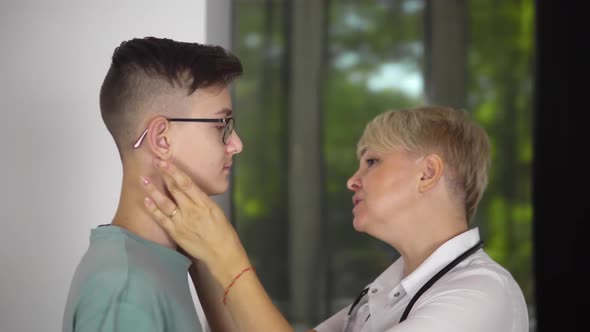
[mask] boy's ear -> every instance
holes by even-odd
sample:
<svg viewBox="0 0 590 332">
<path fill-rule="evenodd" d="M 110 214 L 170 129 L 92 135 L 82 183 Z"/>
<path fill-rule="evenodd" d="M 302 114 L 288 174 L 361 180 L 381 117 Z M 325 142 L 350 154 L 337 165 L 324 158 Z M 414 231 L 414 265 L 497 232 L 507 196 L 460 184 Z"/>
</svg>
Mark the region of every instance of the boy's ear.
<svg viewBox="0 0 590 332">
<path fill-rule="evenodd" d="M 169 132 L 169 122 L 163 117 L 157 117 L 150 121 L 148 127 L 148 131 L 146 139 L 150 149 L 153 154 L 163 160 L 168 160 L 171 156 L 169 137 L 167 135 Z"/>
</svg>

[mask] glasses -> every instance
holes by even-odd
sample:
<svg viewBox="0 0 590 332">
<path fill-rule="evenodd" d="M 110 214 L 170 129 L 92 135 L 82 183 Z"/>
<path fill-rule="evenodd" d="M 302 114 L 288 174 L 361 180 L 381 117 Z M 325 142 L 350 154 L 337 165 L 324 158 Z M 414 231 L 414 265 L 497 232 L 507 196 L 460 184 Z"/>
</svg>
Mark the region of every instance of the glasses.
<svg viewBox="0 0 590 332">
<path fill-rule="evenodd" d="M 223 129 L 222 140 L 223 144 L 227 144 L 232 133 L 234 129 L 234 120 L 231 116 L 227 118 L 217 119 L 210 119 L 188 118 L 168 118 L 167 120 L 171 122 L 195 122 L 218 123 L 223 123 Z M 141 135 L 133 146 L 134 149 L 138 149 L 148 132 L 147 128 Z"/>
</svg>

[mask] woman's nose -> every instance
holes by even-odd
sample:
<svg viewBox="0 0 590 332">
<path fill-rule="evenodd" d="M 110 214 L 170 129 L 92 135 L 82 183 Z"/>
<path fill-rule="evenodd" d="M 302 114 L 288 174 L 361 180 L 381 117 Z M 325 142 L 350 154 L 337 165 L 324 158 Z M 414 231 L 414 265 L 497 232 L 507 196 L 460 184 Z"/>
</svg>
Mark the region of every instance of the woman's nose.
<svg viewBox="0 0 590 332">
<path fill-rule="evenodd" d="M 352 191 L 356 191 L 355 192 L 361 187 L 360 180 L 358 173 L 358 172 L 354 174 L 348 179 L 347 184 L 347 188 Z"/>
</svg>

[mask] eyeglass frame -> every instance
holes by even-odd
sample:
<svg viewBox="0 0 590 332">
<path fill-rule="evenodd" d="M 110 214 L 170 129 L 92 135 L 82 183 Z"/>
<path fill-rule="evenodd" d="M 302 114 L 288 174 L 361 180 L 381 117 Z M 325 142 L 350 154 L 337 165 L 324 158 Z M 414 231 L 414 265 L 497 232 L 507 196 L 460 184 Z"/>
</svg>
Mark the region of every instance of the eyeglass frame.
<svg viewBox="0 0 590 332">
<path fill-rule="evenodd" d="M 219 119 L 203 118 L 166 118 L 167 121 L 172 122 L 194 122 L 217 123 L 224 123 L 223 129 L 222 142 L 226 146 L 234 130 L 234 121 L 233 117 L 227 117 Z M 148 128 L 146 128 L 133 146 L 133 149 L 138 149 L 143 141 L 148 132 Z"/>
</svg>

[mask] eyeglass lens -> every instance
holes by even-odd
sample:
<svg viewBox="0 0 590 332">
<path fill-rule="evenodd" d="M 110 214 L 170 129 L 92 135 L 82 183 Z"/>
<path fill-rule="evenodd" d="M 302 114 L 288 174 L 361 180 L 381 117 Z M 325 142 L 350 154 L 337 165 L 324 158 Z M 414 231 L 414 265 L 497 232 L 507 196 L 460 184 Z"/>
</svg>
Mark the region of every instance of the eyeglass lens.
<svg viewBox="0 0 590 332">
<path fill-rule="evenodd" d="M 232 133 L 233 132 L 234 124 L 233 118 L 229 118 L 224 128 L 222 140 L 224 144 L 227 144 Z"/>
</svg>

